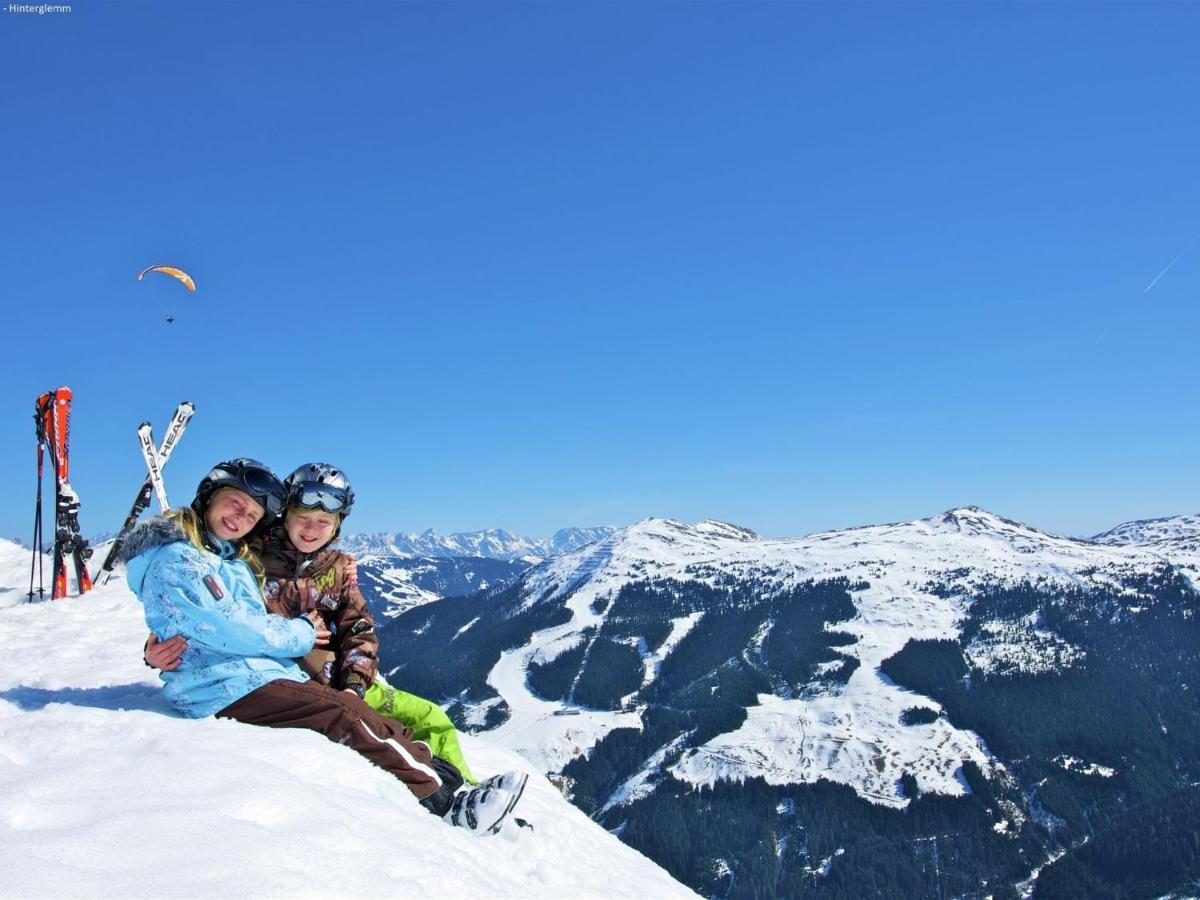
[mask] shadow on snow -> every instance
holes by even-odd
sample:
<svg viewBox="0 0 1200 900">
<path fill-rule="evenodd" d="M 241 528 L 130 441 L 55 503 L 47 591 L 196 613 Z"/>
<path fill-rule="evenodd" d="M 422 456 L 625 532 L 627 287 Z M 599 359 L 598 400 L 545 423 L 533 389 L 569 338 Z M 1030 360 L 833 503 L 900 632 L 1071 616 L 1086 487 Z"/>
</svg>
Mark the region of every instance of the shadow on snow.
<svg viewBox="0 0 1200 900">
<path fill-rule="evenodd" d="M 0 691 L 0 700 L 10 701 L 26 712 L 40 710 L 51 704 L 63 704 L 111 710 L 141 710 L 165 714 L 174 717 L 178 715 L 164 700 L 161 687 L 135 683 L 95 688 L 75 688 L 45 689 L 21 687 Z"/>
</svg>

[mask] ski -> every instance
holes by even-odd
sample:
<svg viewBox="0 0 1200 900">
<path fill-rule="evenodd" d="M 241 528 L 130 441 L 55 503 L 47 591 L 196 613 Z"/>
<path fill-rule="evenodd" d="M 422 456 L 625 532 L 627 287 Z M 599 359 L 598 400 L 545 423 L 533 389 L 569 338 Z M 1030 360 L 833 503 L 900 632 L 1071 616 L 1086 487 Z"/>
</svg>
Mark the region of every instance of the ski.
<svg viewBox="0 0 1200 900">
<path fill-rule="evenodd" d="M 65 386 L 39 396 L 37 403 L 42 415 L 42 426 L 48 442 L 56 480 L 55 517 L 55 541 L 53 555 L 52 600 L 67 597 L 67 556 L 72 557 L 80 594 L 86 593 L 92 586 L 85 562 L 91 556 L 91 550 L 81 535 L 78 521 L 79 497 L 69 483 L 69 430 L 71 406 L 73 398 L 71 389 Z"/>
<path fill-rule="evenodd" d="M 154 489 L 152 479 L 147 475 L 125 520 L 96 575 L 97 580 L 101 573 L 108 573 L 109 579 L 116 563 L 121 546 L 141 515 L 149 507 Z M 188 400 L 177 406 L 168 427 L 164 438 L 157 451 L 160 469 L 165 466 L 176 444 L 181 437 L 194 413 L 194 405 Z"/>
<path fill-rule="evenodd" d="M 56 434 L 57 418 L 55 414 L 57 403 L 57 391 L 48 391 L 37 397 L 37 406 L 42 418 L 41 431 L 45 438 L 55 478 L 55 511 L 54 542 L 52 548 L 51 580 L 52 584 L 52 599 L 60 599 L 66 596 L 67 589 L 65 560 L 62 546 L 58 537 L 61 527 L 60 492 L 60 463 L 61 455 Z"/>
<path fill-rule="evenodd" d="M 139 427 L 137 431 L 140 446 L 154 491 L 158 499 L 161 513 L 165 514 L 170 511 L 161 472 L 161 463 L 154 443 L 152 429 L 150 422 L 144 422 Z"/>
<path fill-rule="evenodd" d="M 93 552 L 80 533 L 78 519 L 79 497 L 69 483 L 63 482 L 61 489 L 64 510 L 67 527 L 65 532 L 59 532 L 59 539 L 65 544 L 65 550 L 72 559 L 79 593 L 83 594 L 91 590 L 92 585 L 86 562 Z"/>
</svg>

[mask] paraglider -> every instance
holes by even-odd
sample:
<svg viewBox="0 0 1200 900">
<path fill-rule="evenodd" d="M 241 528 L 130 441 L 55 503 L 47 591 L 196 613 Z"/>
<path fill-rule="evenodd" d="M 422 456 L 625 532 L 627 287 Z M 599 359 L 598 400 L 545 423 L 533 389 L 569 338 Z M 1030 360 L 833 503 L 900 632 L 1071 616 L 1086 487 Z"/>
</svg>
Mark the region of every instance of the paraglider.
<svg viewBox="0 0 1200 900">
<path fill-rule="evenodd" d="M 152 265 L 137 273 L 136 280 L 140 282 L 147 273 L 158 272 L 174 277 L 186 287 L 189 292 L 195 292 L 196 286 L 193 278 L 185 271 L 177 267 L 166 265 Z M 172 324 L 175 320 L 174 314 L 168 312 L 165 317 L 167 324 Z"/>
</svg>

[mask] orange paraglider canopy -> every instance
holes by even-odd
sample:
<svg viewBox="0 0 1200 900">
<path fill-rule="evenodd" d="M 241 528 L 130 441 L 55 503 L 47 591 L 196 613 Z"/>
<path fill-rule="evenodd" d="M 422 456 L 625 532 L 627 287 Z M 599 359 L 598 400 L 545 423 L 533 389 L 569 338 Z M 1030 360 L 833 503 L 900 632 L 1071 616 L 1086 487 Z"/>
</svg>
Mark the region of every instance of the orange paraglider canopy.
<svg viewBox="0 0 1200 900">
<path fill-rule="evenodd" d="M 167 265 L 154 265 L 146 268 L 137 274 L 137 280 L 141 281 L 143 277 L 150 272 L 160 272 L 174 277 L 184 284 L 190 292 L 194 292 L 197 288 L 193 279 L 186 271 L 176 267 Z"/>
</svg>

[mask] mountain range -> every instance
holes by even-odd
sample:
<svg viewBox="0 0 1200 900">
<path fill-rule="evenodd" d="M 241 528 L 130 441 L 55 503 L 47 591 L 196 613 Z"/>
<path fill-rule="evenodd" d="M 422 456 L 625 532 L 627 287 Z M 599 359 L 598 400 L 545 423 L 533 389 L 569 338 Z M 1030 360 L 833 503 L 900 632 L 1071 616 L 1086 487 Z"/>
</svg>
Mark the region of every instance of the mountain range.
<svg viewBox="0 0 1200 900">
<path fill-rule="evenodd" d="M 701 894 L 715 896 L 1067 895 L 1074 884 L 1167 892 L 1200 875 L 1200 712 L 1193 688 L 1200 678 L 1200 635 L 1196 623 L 1197 516 L 1129 523 L 1087 541 L 1055 536 L 974 506 L 913 521 L 769 541 L 738 525 L 649 519 L 535 564 L 506 584 L 408 609 L 385 624 L 381 657 L 392 682 L 449 704 L 458 721 L 528 758 L 558 781 L 576 804 Z"/>
<path fill-rule="evenodd" d="M 574 527 L 561 529 L 548 539 L 530 539 L 503 529 L 491 529 L 442 535 L 431 528 L 422 533 L 381 532 L 348 534 L 339 541 L 343 550 L 357 557 L 473 557 L 515 561 L 536 562 L 557 554 L 574 550 L 588 543 L 602 539 L 617 530 L 612 526 L 587 528 Z"/>
</svg>

